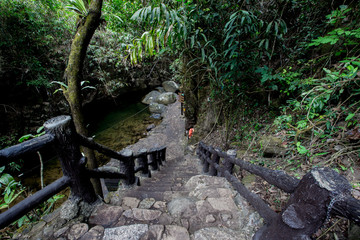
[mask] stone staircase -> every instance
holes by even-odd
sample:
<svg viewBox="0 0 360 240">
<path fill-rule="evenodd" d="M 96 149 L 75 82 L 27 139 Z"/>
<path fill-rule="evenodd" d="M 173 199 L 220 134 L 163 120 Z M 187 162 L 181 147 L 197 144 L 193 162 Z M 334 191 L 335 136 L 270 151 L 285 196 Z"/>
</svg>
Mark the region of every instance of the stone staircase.
<svg viewBox="0 0 360 240">
<path fill-rule="evenodd" d="M 178 158 L 165 162 L 164 165 L 159 167 L 159 171 L 152 171 L 152 178 L 141 178 L 141 186 L 136 187 L 133 189 L 127 189 L 122 191 L 121 195 L 125 197 L 134 197 L 142 200 L 146 198 L 153 198 L 158 201 L 168 201 L 175 197 L 187 196 L 189 192 L 184 189 L 184 185 L 191 177 L 196 175 L 201 174 L 201 167 L 198 159 L 188 154 L 184 159 Z"/>
<path fill-rule="evenodd" d="M 117 191 L 109 192 L 104 202 L 91 206 L 75 200 L 69 201 L 52 213 L 42 219 L 40 223 L 14 237 L 16 239 L 102 240 L 214 240 L 251 239 L 257 229 L 263 224 L 259 216 L 254 210 L 232 187 L 224 178 L 201 175 L 201 169 L 200 160 L 192 153 L 185 154 L 186 139 L 184 135 L 184 119 L 179 116 L 181 104 L 177 103 L 170 106 L 164 121 L 147 137 L 129 148 L 135 152 L 143 148 L 150 149 L 156 143 L 160 146 L 167 145 L 166 162 L 156 171 L 152 171 L 151 178 L 140 177 L 141 186 L 134 186 L 130 188 L 120 185 Z M 116 168 L 117 161 L 111 161 Z"/>
</svg>

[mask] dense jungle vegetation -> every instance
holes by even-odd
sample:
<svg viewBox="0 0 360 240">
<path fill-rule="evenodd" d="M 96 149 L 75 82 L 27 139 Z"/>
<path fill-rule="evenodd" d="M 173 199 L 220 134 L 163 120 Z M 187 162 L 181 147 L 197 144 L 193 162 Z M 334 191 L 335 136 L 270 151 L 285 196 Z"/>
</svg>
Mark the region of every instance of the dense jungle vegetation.
<svg viewBox="0 0 360 240">
<path fill-rule="evenodd" d="M 155 78 L 154 67 L 180 84 L 185 94 L 187 127 L 195 127 L 195 133 L 192 143 L 203 139 L 222 149 L 237 148 L 241 157 L 258 164 L 275 169 L 281 169 L 299 178 L 313 166 L 328 166 L 345 175 L 359 196 L 360 120 L 360 2 L 355 0 L 241 0 L 237 1 L 211 0 L 143 0 L 139 1 L 109 0 L 103 2 L 101 21 L 88 47 L 81 81 L 81 95 L 83 103 L 90 102 L 97 98 L 109 97 L 114 99 L 136 85 L 137 78 Z M 90 1 L 76 0 L 0 0 L 0 110 L 2 122 L 0 126 L 0 143 L 2 148 L 16 143 L 21 136 L 31 133 L 35 135 L 40 123 L 25 121 L 28 116 L 35 116 L 44 102 L 53 106 L 50 112 L 41 112 L 40 122 L 56 114 L 70 112 L 62 92 L 68 87 L 64 74 L 74 33 L 87 15 Z M 1 177 L 0 182 L 4 198 L 1 203 L 0 208 L 5 208 L 18 196 L 24 193 L 24 188 L 7 173 L 16 171 L 17 164 L 0 168 Z M 346 233 L 349 224 L 333 220 L 333 232 L 324 231 L 316 236 L 320 239 L 341 239 L 339 232 Z M 281 206 L 281 193 L 269 195 L 270 187 L 261 187 L 265 199 L 277 206 Z M 18 222 L 18 226 L 37 217 L 27 217 Z M 278 151 L 268 153 L 268 145 L 274 146 Z M 44 206 L 40 214 L 52 208 Z"/>
</svg>

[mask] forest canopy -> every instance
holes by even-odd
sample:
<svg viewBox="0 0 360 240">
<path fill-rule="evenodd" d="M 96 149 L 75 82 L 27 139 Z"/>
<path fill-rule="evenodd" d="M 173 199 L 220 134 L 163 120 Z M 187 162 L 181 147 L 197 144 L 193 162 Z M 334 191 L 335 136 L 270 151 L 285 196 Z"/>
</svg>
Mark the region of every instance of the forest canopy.
<svg viewBox="0 0 360 240">
<path fill-rule="evenodd" d="M 360 96 L 360 2 L 356 0 L 195 0 L 107 0 L 102 3 L 100 23 L 87 49 L 79 85 L 83 105 L 107 98 L 115 102 L 122 95 L 139 88 L 139 79 L 146 83 L 154 79 L 162 81 L 173 80 L 180 84 L 185 96 L 185 114 L 188 128 L 196 126 L 196 131 L 190 143 L 212 137 L 212 144 L 225 149 L 234 148 L 241 149 L 244 157 L 257 164 L 290 172 L 297 177 L 314 166 L 328 166 L 347 176 L 355 189 L 360 189 L 358 176 L 360 152 Z M 0 0 L 0 115 L 0 144 L 2 148 L 16 143 L 20 137 L 39 128 L 39 124 L 51 116 L 70 113 L 63 94 L 69 87 L 65 73 L 69 60 L 70 48 L 76 32 L 89 14 L 89 0 Z M 266 152 L 265 139 L 276 139 L 275 146 L 282 149 L 273 162 L 264 159 Z"/>
</svg>

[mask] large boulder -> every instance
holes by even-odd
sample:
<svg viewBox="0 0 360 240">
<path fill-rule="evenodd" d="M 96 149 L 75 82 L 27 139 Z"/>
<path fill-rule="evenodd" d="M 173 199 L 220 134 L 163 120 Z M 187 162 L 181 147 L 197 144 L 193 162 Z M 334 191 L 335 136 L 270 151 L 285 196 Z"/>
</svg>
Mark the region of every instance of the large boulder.
<svg viewBox="0 0 360 240">
<path fill-rule="evenodd" d="M 161 94 L 159 91 L 152 91 L 146 95 L 142 101 L 142 103 L 147 104 L 149 104 L 153 102 L 156 102 L 158 98 Z"/>
<path fill-rule="evenodd" d="M 157 98 L 157 103 L 167 105 L 175 102 L 177 98 L 177 95 L 175 93 L 171 92 L 168 92 L 160 94 Z"/>
<path fill-rule="evenodd" d="M 178 89 L 179 91 L 179 85 L 173 81 L 164 81 L 162 84 L 162 85 L 166 92 L 171 92 L 175 93 Z"/>
<path fill-rule="evenodd" d="M 166 109 L 166 106 L 164 104 L 160 104 L 155 102 L 153 102 L 149 104 L 149 111 L 152 113 L 162 114 Z"/>
</svg>

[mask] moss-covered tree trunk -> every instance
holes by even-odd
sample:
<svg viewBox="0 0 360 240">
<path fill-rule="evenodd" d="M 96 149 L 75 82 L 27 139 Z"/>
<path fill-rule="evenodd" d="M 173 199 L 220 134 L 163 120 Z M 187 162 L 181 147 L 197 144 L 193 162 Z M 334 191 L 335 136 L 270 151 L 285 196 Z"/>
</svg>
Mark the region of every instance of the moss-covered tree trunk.
<svg viewBox="0 0 360 240">
<path fill-rule="evenodd" d="M 67 68 L 66 68 L 64 77 L 66 82 L 67 82 L 68 88 L 64 90 L 64 94 L 70 106 L 73 119 L 77 132 L 83 135 L 87 136 L 87 130 L 84 123 L 84 117 L 82 111 L 81 87 L 80 83 L 82 80 L 82 72 L 87 49 L 91 39 L 96 29 L 100 23 L 101 11 L 103 0 L 92 0 L 89 6 L 88 14 L 79 21 L 76 33 L 72 42 Z M 95 156 L 93 150 L 85 148 L 83 150 L 88 160 L 88 167 L 92 169 L 97 167 Z M 97 194 L 102 195 L 101 186 L 99 180 L 91 179 Z"/>
</svg>

